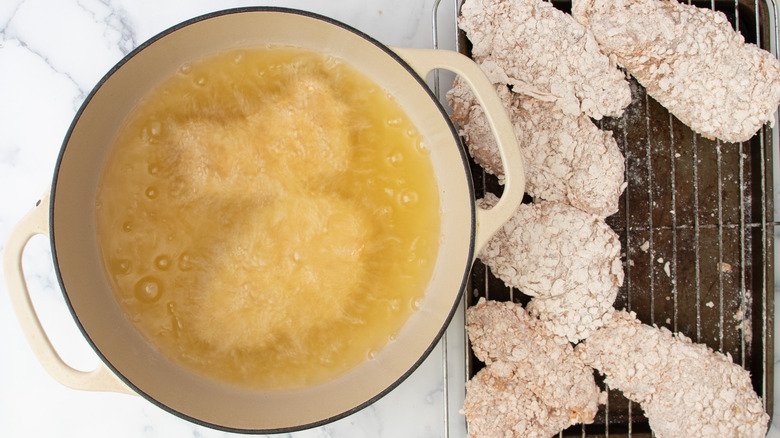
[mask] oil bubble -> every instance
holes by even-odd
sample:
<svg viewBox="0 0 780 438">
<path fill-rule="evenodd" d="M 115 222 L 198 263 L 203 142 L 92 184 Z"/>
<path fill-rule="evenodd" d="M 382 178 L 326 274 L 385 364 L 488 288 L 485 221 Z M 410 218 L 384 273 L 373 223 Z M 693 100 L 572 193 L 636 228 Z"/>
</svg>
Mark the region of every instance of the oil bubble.
<svg viewBox="0 0 780 438">
<path fill-rule="evenodd" d="M 123 275 L 128 274 L 131 270 L 131 264 L 129 260 L 123 259 L 113 259 L 110 264 L 111 266 L 111 270 L 114 274 Z"/>
<path fill-rule="evenodd" d="M 157 190 L 153 187 L 150 187 L 146 189 L 145 194 L 149 199 L 153 199 L 157 198 L 158 194 Z"/>
<path fill-rule="evenodd" d="M 421 139 L 416 142 L 415 147 L 418 153 L 425 155 L 429 155 L 430 151 L 426 143 Z"/>
<path fill-rule="evenodd" d="M 159 167 L 160 166 L 155 163 L 150 163 L 152 164 L 149 164 L 147 169 L 149 174 L 152 175 L 156 175 L 158 174 L 160 169 Z"/>
<path fill-rule="evenodd" d="M 411 190 L 405 190 L 399 194 L 398 201 L 402 206 L 407 207 L 412 207 L 416 205 L 419 200 L 419 196 L 415 191 Z"/>
<path fill-rule="evenodd" d="M 183 63 L 179 69 L 179 71 L 180 73 L 186 75 L 190 73 L 192 69 L 191 65 L 189 63 L 185 63 L 184 65 Z"/>
<path fill-rule="evenodd" d="M 163 126 L 161 122 L 157 120 L 153 120 L 148 123 L 142 127 L 140 134 L 143 141 L 152 143 L 156 141 L 158 137 L 162 134 Z"/>
<path fill-rule="evenodd" d="M 181 271 L 190 271 L 194 268 L 193 259 L 190 254 L 185 252 L 179 257 L 178 266 Z"/>
<path fill-rule="evenodd" d="M 411 304 L 411 309 L 415 311 L 420 309 L 422 306 L 422 299 L 420 298 L 416 298 L 412 300 L 411 301 L 410 306 Z"/>
<path fill-rule="evenodd" d="M 171 264 L 170 259 L 167 255 L 162 255 L 155 258 L 154 263 L 155 267 L 160 270 L 165 271 L 169 269 Z"/>
<path fill-rule="evenodd" d="M 148 275 L 137 282 L 135 288 L 135 295 L 138 300 L 147 303 L 152 303 L 158 300 L 162 293 L 162 289 L 161 285 L 157 279 Z"/>
<path fill-rule="evenodd" d="M 159 120 L 154 120 L 149 123 L 148 128 L 149 134 L 154 137 L 157 137 L 161 135 L 162 131 L 162 124 Z"/>
<path fill-rule="evenodd" d="M 397 151 L 392 153 L 386 158 L 386 160 L 390 165 L 394 167 L 398 167 L 402 164 L 404 159 L 404 155 L 401 152 Z"/>
<path fill-rule="evenodd" d="M 194 84 L 199 87 L 202 87 L 206 85 L 207 84 L 207 80 L 205 77 L 201 76 L 200 76 L 195 79 Z"/>
<path fill-rule="evenodd" d="M 123 231 L 127 232 L 131 232 L 133 229 L 133 224 L 131 221 L 127 221 L 123 223 L 122 227 Z"/>
</svg>

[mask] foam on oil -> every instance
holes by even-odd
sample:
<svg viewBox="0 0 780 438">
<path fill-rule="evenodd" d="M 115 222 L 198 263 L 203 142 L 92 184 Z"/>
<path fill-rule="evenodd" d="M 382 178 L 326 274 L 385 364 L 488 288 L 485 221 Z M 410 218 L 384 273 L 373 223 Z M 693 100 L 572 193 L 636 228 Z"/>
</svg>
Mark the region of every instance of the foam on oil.
<svg viewBox="0 0 780 438">
<path fill-rule="evenodd" d="M 382 88 L 339 59 L 299 49 L 270 47 L 232 51 L 186 65 L 138 104 L 119 133 L 101 177 L 96 207 L 98 239 L 108 277 L 128 318 L 153 345 L 173 360 L 217 380 L 256 387 L 273 388 L 298 387 L 328 381 L 374 355 L 399 331 L 422 297 L 436 261 L 440 224 L 438 192 L 432 166 L 419 132 L 400 107 Z"/>
</svg>

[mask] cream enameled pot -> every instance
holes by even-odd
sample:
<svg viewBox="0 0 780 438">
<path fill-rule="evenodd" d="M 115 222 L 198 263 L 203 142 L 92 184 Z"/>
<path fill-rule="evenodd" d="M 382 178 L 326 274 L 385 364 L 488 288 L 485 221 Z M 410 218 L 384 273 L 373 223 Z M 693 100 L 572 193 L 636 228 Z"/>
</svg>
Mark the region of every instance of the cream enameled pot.
<svg viewBox="0 0 780 438">
<path fill-rule="evenodd" d="M 199 17 L 164 31 L 128 55 L 98 83 L 78 112 L 64 140 L 50 190 L 18 224 L 7 241 L 3 263 L 13 306 L 28 340 L 45 369 L 61 383 L 76 389 L 137 393 L 170 412 L 194 422 L 220 429 L 251 434 L 296 430 L 330 422 L 366 406 L 394 388 L 424 360 L 444 332 L 460 300 L 475 254 L 516 209 L 523 197 L 524 181 L 522 162 L 510 122 L 489 81 L 475 64 L 456 52 L 389 48 L 342 23 L 301 11 L 270 8 L 246 8 L 218 12 Z M 421 132 L 429 148 L 440 193 L 442 222 L 438 260 L 422 304 L 391 343 L 373 358 L 329 383 L 298 390 L 270 391 L 252 390 L 218 383 L 199 376 L 166 359 L 141 336 L 123 314 L 110 289 L 101 264 L 95 232 L 95 196 L 102 167 L 120 125 L 137 102 L 156 85 L 173 74 L 182 64 L 230 49 L 266 45 L 298 46 L 339 57 L 368 76 L 394 96 Z M 507 170 L 505 190 L 500 203 L 489 211 L 476 208 L 466 156 L 453 124 L 421 78 L 438 67 L 460 74 L 471 85 L 487 112 Z M 21 254 L 29 239 L 36 234 L 49 235 L 58 280 L 74 319 L 103 362 L 92 372 L 80 372 L 65 364 L 52 347 L 34 311 L 21 268 Z"/>
</svg>

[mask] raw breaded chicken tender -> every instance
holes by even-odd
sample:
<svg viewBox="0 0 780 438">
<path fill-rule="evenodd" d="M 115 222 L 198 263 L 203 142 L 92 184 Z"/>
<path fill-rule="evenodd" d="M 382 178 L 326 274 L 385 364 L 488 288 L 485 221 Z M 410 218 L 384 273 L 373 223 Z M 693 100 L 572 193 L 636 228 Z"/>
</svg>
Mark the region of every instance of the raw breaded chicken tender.
<svg viewBox="0 0 780 438">
<path fill-rule="evenodd" d="M 549 438 L 570 425 L 592 422 L 597 411 L 602 395 L 595 382 L 592 369 L 574 355 L 572 346 L 555 338 L 517 303 L 488 301 L 483 298 L 467 312 L 467 330 L 476 356 L 488 365 L 468 382 L 463 411 L 469 423 L 469 437 L 530 437 Z"/>
<path fill-rule="evenodd" d="M 543 0 L 467 0 L 462 6 L 459 24 L 473 44 L 472 55 L 494 83 L 510 84 L 515 92 L 534 95 L 555 102 L 566 114 L 575 115 L 581 112 L 598 120 L 605 116 L 618 116 L 631 101 L 631 93 L 624 74 L 602 53 L 592 35 L 569 15 L 553 7 L 551 3 Z"/>
<path fill-rule="evenodd" d="M 675 0 L 574 0 L 572 14 L 581 23 L 590 29 L 604 52 L 616 56 L 619 64 L 625 68 L 646 88 L 648 93 L 684 123 L 706 137 L 717 138 L 730 142 L 747 141 L 766 121 L 773 121 L 773 115 L 780 101 L 780 63 L 772 54 L 744 41 L 743 37 L 733 29 L 724 13 L 679 3 Z"/>
<path fill-rule="evenodd" d="M 613 305 L 617 295 L 618 289 L 612 289 L 603 293 L 595 293 L 581 289 L 557 296 L 545 297 L 535 297 L 528 303 L 527 308 L 530 314 L 538 318 L 540 322 L 552 333 L 571 342 L 576 343 L 586 338 L 594 331 L 610 321 L 614 313 Z"/>
<path fill-rule="evenodd" d="M 566 203 L 587 212 L 604 217 L 618 212 L 620 196 L 625 187 L 624 178 L 624 158 L 610 132 L 602 131 L 584 114 L 566 115 L 553 104 L 512 92 L 504 85 L 496 85 L 497 92 L 509 114 L 524 159 L 526 180 L 526 192 L 541 199 Z M 448 102 L 453 109 L 453 118 L 460 126 L 471 156 L 488 172 L 497 176 L 501 183 L 504 174 L 500 154 L 486 117 L 470 88 L 460 78 L 456 78 L 453 88 L 447 93 Z"/>
<path fill-rule="evenodd" d="M 609 320 L 613 311 L 613 304 L 624 276 L 620 253 L 621 246 L 618 235 L 600 218 L 565 204 L 545 201 L 521 205 L 510 220 L 495 234 L 478 256 L 496 277 L 527 295 L 535 297 L 529 304 L 529 310 L 551 332 L 572 342 L 578 342 Z M 497 202 L 495 195 L 489 194 L 477 202 L 484 208 L 489 208 Z"/>
<path fill-rule="evenodd" d="M 630 399 L 641 404 L 655 436 L 660 438 L 735 437 L 765 437 L 769 418 L 752 386 L 749 374 L 746 370 L 732 362 L 731 357 L 714 351 L 702 344 L 696 344 L 682 334 L 674 334 L 667 329 L 642 324 L 633 313 L 618 311 L 610 322 L 577 346 L 576 351 L 583 361 L 606 376 L 605 382 L 611 387 L 620 390 Z"/>
<path fill-rule="evenodd" d="M 562 203 L 540 201 L 536 203 L 520 205 L 514 215 L 493 237 L 479 254 L 479 258 L 488 266 L 494 274 L 508 285 L 517 288 L 527 295 L 538 297 L 558 296 L 568 292 L 585 290 L 597 294 L 612 294 L 622 283 L 624 274 L 620 257 L 620 247 L 619 237 L 601 218 Z M 480 206 L 489 208 L 499 200 L 495 195 L 488 194 L 479 202 Z"/>
</svg>

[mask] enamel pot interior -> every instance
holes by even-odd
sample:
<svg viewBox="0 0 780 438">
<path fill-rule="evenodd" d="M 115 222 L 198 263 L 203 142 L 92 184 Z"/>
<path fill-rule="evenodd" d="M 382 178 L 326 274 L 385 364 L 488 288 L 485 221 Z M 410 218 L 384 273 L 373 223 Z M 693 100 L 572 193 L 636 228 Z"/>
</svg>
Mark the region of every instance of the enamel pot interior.
<svg viewBox="0 0 780 438">
<path fill-rule="evenodd" d="M 421 79 L 389 49 L 354 30 L 325 18 L 290 10 L 255 8 L 220 12 L 186 22 L 160 34 L 129 55 L 110 72 L 91 93 L 72 124 L 60 155 L 52 186 L 51 236 L 57 274 L 67 301 L 80 328 L 101 358 L 119 377 L 141 395 L 166 410 L 194 422 L 221 429 L 242 432 L 278 432 L 305 428 L 332 421 L 370 404 L 396 386 L 418 366 L 439 340 L 458 304 L 473 257 L 474 233 L 474 207 L 468 167 L 454 128 Z M 367 75 L 393 95 L 417 126 L 429 147 L 440 194 L 442 227 L 438 260 L 420 308 L 413 314 L 397 337 L 374 357 L 336 379 L 317 386 L 295 390 L 260 391 L 222 384 L 199 376 L 166 359 L 136 331 L 116 302 L 102 267 L 95 232 L 95 199 L 100 173 L 115 136 L 124 119 L 144 95 L 186 63 L 230 49 L 266 45 L 280 45 L 306 48 L 339 57 Z"/>
</svg>

